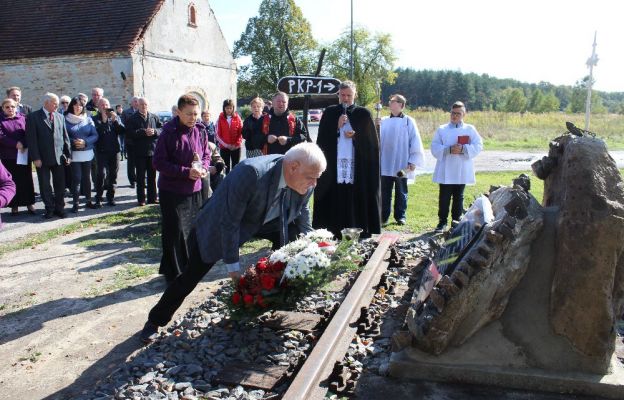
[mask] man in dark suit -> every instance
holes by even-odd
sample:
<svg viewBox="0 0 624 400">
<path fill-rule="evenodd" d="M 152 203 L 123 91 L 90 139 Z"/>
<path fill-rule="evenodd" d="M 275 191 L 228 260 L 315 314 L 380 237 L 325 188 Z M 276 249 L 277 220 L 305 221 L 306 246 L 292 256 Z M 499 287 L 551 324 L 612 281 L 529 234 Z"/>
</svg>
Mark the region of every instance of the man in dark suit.
<svg viewBox="0 0 624 400">
<path fill-rule="evenodd" d="M 70 143 L 63 116 L 56 112 L 59 102 L 58 96 L 52 93 L 45 93 L 43 100 L 43 107 L 39 110 L 29 113 L 26 118 L 26 135 L 29 151 L 29 156 L 34 162 L 37 173 L 41 195 L 45 206 L 44 218 L 49 219 L 56 215 L 62 218 L 66 216 L 64 209 L 65 204 L 64 199 L 65 178 L 64 166 L 70 164 Z M 50 183 L 50 176 L 52 176 L 54 191 L 54 197 Z"/>
<path fill-rule="evenodd" d="M 6 89 L 7 98 L 10 98 L 17 102 L 17 111 L 25 115 L 29 114 L 32 110 L 31 106 L 21 103 L 21 90 L 18 86 L 14 86 Z"/>
<path fill-rule="evenodd" d="M 170 284 L 157 304 L 151 311 L 141 334 L 142 341 L 150 342 L 158 331 L 158 326 L 165 326 L 186 297 L 216 262 L 223 259 L 231 278 L 238 279 L 240 275 L 239 248 L 254 236 L 271 240 L 275 249 L 296 238 L 299 233 L 305 233 L 311 230 L 308 203 L 318 179 L 326 168 L 326 160 L 319 147 L 311 143 L 302 143 L 292 148 L 284 155 L 270 155 L 246 159 L 233 168 L 198 214 L 189 236 L 189 260 L 186 269 Z"/>
<path fill-rule="evenodd" d="M 156 177 L 156 171 L 152 163 L 156 142 L 161 132 L 162 124 L 158 116 L 148 111 L 148 101 L 144 98 L 138 99 L 138 111 L 129 118 L 125 126 L 127 137 L 132 139 L 134 151 L 136 174 L 137 199 L 140 206 L 145 205 L 146 201 L 145 195 L 146 175 L 147 173 L 147 204 L 153 204 L 157 203 Z"/>
</svg>

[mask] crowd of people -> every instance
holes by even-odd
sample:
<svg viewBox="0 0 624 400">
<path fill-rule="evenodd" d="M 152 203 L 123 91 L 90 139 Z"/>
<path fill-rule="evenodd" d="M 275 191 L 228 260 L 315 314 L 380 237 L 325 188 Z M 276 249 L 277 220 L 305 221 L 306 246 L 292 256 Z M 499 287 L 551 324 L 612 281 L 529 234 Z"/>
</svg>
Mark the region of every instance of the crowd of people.
<svg viewBox="0 0 624 400">
<path fill-rule="evenodd" d="M 391 116 L 375 120 L 367 108 L 356 105 L 357 89 L 352 81 L 343 81 L 339 87 L 339 104 L 327 107 L 320 121 L 316 145 L 312 141 L 305 125 L 288 107 L 289 96 L 279 91 L 267 102 L 257 96 L 250 102 L 251 114 L 243 120 L 237 112 L 234 101 L 226 98 L 215 124 L 211 121 L 209 109 L 201 110 L 198 100 L 191 95 L 182 95 L 172 110 L 174 117 L 163 125 L 158 116 L 150 112 L 148 99 L 135 97 L 128 108 L 112 107 L 101 88 L 93 88 L 91 99 L 81 93 L 72 98 L 47 92 L 38 111 L 21 103 L 21 93 L 18 87 L 8 88 L 0 119 L 0 207 L 8 206 L 15 215 L 22 206 L 35 215 L 31 162 L 35 165 L 45 211 L 44 218 L 65 217 L 64 192 L 69 189 L 73 202 L 72 212 L 79 212 L 81 196 L 88 208 L 101 208 L 105 190 L 107 206 L 115 206 L 115 191 L 120 162 L 125 156 L 129 183 L 135 188 L 138 206 L 160 203 L 162 230 L 162 255 L 160 269 L 168 284 L 166 291 L 150 313 L 141 337 L 147 341 L 163 326 L 214 263 L 223 260 L 231 277 L 236 280 L 240 276 L 239 247 L 253 237 L 270 239 L 274 250 L 313 228 L 325 228 L 340 238 L 343 228 L 360 228 L 363 239 L 380 232 L 392 215 L 399 225 L 407 222 L 408 177 L 426 160 L 423 145 L 415 120 L 404 113 L 406 98 L 399 94 L 391 95 L 388 105 Z M 476 182 L 472 160 L 482 149 L 482 141 L 475 127 L 462 122 L 467 110 L 463 103 L 457 102 L 451 106 L 449 123 L 439 127 L 432 140 L 431 153 L 437 161 L 432 180 L 439 184 L 437 231 L 446 230 L 450 208 L 452 221 L 462 218 L 464 185 Z M 314 210 L 311 214 L 307 204 L 314 196 Z M 246 160 L 240 161 L 243 142 L 246 150 Z M 95 200 L 91 194 L 91 183 L 95 183 Z"/>
</svg>

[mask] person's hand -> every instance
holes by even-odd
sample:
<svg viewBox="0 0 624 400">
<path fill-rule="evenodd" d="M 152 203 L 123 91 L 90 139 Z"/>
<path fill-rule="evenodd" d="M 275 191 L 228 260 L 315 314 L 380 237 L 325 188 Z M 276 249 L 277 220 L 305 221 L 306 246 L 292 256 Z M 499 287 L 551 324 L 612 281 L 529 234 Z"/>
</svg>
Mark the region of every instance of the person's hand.
<svg viewBox="0 0 624 400">
<path fill-rule="evenodd" d="M 229 277 L 232 279 L 235 284 L 239 281 L 241 276 L 240 271 L 234 271 L 228 273 Z"/>
<path fill-rule="evenodd" d="M 36 168 L 41 168 L 42 164 L 42 161 L 40 160 L 35 160 L 33 161 Z"/>
<path fill-rule="evenodd" d="M 451 154 L 461 154 L 463 146 L 460 144 L 453 144 L 455 145 L 451 146 Z"/>
<path fill-rule="evenodd" d="M 278 140 L 280 145 L 286 145 L 287 141 L 288 138 L 285 136 L 280 136 L 276 139 Z"/>
<path fill-rule="evenodd" d="M 25 148 L 24 147 L 22 143 L 18 141 L 16 144 L 16 149 L 21 151 Z"/>
<path fill-rule="evenodd" d="M 409 171 L 413 171 L 417 168 L 416 167 L 414 164 L 410 163 L 408 163 L 408 169 Z"/>
<path fill-rule="evenodd" d="M 382 119 L 378 117 L 376 118 L 375 118 L 374 122 L 376 126 L 380 126 L 381 120 Z"/>
<path fill-rule="evenodd" d="M 69 158 L 67 158 L 65 162 L 65 166 L 66 164 L 67 166 L 71 164 L 71 159 Z"/>
<path fill-rule="evenodd" d="M 341 115 L 338 120 L 338 129 L 341 129 L 343 126 L 348 120 L 348 119 L 347 115 Z"/>
<path fill-rule="evenodd" d="M 267 141 L 270 144 L 276 143 L 275 142 L 277 139 L 278 138 L 274 135 L 270 134 L 269 136 L 268 134 Z"/>
<path fill-rule="evenodd" d="M 189 171 L 189 178 L 192 180 L 196 180 L 201 178 L 202 176 L 202 171 L 195 169 L 196 168 L 191 168 Z"/>
<path fill-rule="evenodd" d="M 147 128 L 146 131 L 146 135 L 149 136 L 153 136 L 155 132 L 153 128 Z"/>
<path fill-rule="evenodd" d="M 109 114 L 111 121 L 115 122 L 117 119 L 117 115 L 114 111 Z"/>
<path fill-rule="evenodd" d="M 355 131 L 351 130 L 352 131 L 346 131 L 345 133 L 345 137 L 348 138 L 353 138 L 355 135 Z"/>
<path fill-rule="evenodd" d="M 214 166 L 209 166 L 208 169 L 208 173 L 209 171 L 210 175 L 215 175 L 217 172 L 217 168 Z"/>
</svg>

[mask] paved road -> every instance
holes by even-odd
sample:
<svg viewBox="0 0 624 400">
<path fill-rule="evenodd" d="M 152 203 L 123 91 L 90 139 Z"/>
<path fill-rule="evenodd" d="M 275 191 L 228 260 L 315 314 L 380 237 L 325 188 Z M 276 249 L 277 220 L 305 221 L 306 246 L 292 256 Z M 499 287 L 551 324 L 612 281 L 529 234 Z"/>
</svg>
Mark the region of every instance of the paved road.
<svg viewBox="0 0 624 400">
<path fill-rule="evenodd" d="M 73 214 L 69 211 L 71 207 L 71 199 L 67 197 L 66 211 L 68 211 L 68 217 L 64 219 L 54 218 L 50 220 L 43 220 L 40 215 L 34 216 L 27 214 L 25 210 L 21 210 L 19 216 L 11 216 L 8 209 L 2 209 L 2 221 L 4 226 L 0 233 L 0 243 L 71 224 L 78 221 L 90 219 L 94 217 L 130 209 L 137 206 L 135 190 L 129 188 L 126 172 L 126 162 L 122 161 L 120 168 L 120 176 L 118 180 L 118 188 L 116 196 L 117 207 L 104 206 L 97 210 L 85 209 L 83 205 L 78 214 Z M 475 160 L 476 171 L 530 171 L 530 165 L 535 161 L 546 155 L 546 152 L 520 152 L 498 151 L 483 151 Z M 432 173 L 435 165 L 435 160 L 427 150 L 426 155 L 426 166 L 418 171 L 419 174 Z M 614 151 L 610 153 L 620 168 L 624 168 L 624 151 Z M 309 128 L 312 139 L 316 140 L 318 128 L 318 124 L 311 124 Z M 38 197 L 35 206 L 40 214 L 44 206 Z M 38 193 L 38 186 L 36 175 L 32 174 L 35 185 L 35 189 Z"/>
</svg>

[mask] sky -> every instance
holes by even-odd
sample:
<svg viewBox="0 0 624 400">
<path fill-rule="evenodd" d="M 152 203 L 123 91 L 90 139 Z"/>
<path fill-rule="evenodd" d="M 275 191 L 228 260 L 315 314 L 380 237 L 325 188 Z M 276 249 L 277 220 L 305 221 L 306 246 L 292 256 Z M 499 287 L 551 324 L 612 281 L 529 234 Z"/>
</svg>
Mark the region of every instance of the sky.
<svg viewBox="0 0 624 400">
<path fill-rule="evenodd" d="M 598 63 L 594 70 L 595 89 L 610 92 L 624 92 L 624 21 L 624 1 L 618 0 L 514 0 L 447 0 L 443 1 L 401 0 L 382 1 L 368 0 L 353 0 L 353 13 L 354 25 L 363 27 L 371 31 L 391 34 L 397 58 L 396 67 L 483 73 L 499 78 L 509 78 L 532 83 L 544 81 L 559 85 L 573 85 L 589 73 L 586 61 L 591 56 L 593 39 L 596 31 Z M 311 25 L 313 36 L 321 43 L 330 43 L 350 27 L 351 0 L 294 0 Z M 249 18 L 257 15 L 261 0 L 211 0 L 210 4 L 231 49 L 244 31 Z"/>
</svg>

